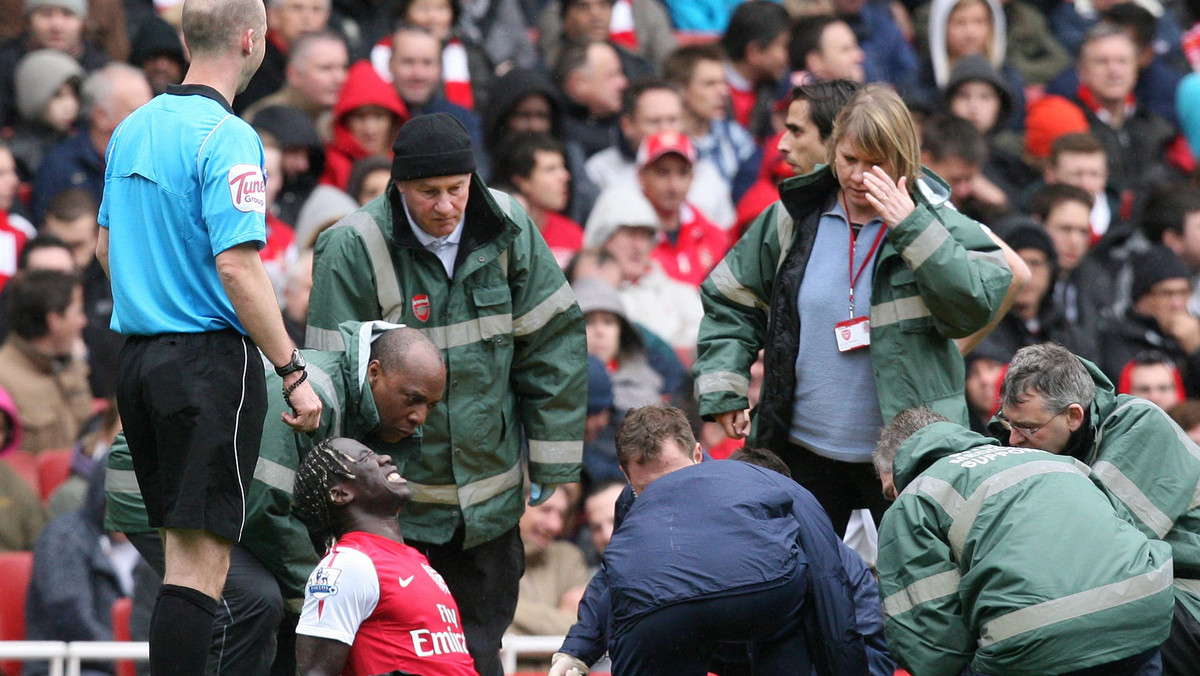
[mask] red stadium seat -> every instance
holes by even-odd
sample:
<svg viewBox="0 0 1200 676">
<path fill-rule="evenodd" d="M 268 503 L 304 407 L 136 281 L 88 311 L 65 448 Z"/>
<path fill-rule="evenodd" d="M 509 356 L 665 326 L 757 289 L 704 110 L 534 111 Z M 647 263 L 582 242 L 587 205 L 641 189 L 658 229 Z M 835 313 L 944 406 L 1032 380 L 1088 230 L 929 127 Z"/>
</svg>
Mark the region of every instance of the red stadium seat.
<svg viewBox="0 0 1200 676">
<path fill-rule="evenodd" d="M 117 600 L 113 603 L 111 610 L 111 619 L 113 630 L 113 638 L 117 641 L 132 641 L 130 625 L 132 606 L 132 598 L 125 597 Z M 121 660 L 116 663 L 116 676 L 136 676 L 136 668 L 134 662 L 130 660 Z"/>
<path fill-rule="evenodd" d="M 33 453 L 23 450 L 14 450 L 1 457 L 0 461 L 8 464 L 11 469 L 28 484 L 35 494 L 39 492 L 37 457 Z"/>
<path fill-rule="evenodd" d="M 32 571 L 33 555 L 30 551 L 0 552 L 0 641 L 25 640 L 25 601 Z M 22 676 L 23 664 L 19 661 L 0 661 L 0 676 Z"/>
<path fill-rule="evenodd" d="M 70 474 L 73 453 L 72 449 L 54 449 L 40 451 L 36 456 L 38 480 L 38 492 L 43 502 L 48 501 L 56 488 L 69 478 Z"/>
</svg>

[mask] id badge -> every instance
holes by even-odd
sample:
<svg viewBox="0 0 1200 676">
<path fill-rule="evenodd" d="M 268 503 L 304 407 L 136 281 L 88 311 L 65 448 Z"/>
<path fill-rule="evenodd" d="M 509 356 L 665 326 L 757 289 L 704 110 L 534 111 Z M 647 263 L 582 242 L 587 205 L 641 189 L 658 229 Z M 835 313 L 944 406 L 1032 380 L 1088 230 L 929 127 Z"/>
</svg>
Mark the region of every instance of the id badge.
<svg viewBox="0 0 1200 676">
<path fill-rule="evenodd" d="M 870 346 L 869 317 L 864 316 L 841 322 L 835 325 L 835 335 L 839 351 L 844 353 Z"/>
</svg>

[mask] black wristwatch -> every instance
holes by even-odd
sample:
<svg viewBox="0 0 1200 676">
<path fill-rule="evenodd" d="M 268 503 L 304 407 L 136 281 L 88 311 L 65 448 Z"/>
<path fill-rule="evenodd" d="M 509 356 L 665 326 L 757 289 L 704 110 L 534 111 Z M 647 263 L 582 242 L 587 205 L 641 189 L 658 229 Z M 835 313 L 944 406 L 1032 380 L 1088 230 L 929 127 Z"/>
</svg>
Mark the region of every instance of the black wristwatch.
<svg viewBox="0 0 1200 676">
<path fill-rule="evenodd" d="M 299 349 L 294 349 L 290 361 L 286 364 L 275 368 L 276 374 L 282 377 L 296 372 L 305 370 L 307 365 L 306 361 Z"/>
</svg>

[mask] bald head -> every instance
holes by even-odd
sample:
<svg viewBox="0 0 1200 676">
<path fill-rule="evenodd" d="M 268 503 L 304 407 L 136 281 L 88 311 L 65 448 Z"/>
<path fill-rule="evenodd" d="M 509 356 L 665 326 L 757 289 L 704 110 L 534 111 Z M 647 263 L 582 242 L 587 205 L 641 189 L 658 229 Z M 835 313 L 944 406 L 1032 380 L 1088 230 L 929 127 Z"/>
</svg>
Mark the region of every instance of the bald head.
<svg viewBox="0 0 1200 676">
<path fill-rule="evenodd" d="M 371 358 L 368 368 L 368 376 L 374 403 L 379 415 L 379 426 L 375 434 L 384 442 L 395 443 L 410 435 L 425 422 L 427 415 L 441 400 L 445 387 L 445 371 L 440 350 L 416 329 L 400 328 L 385 332 L 372 343 Z"/>
<path fill-rule="evenodd" d="M 182 23 L 185 42 L 194 57 L 220 55 L 238 48 L 240 38 L 246 30 L 253 29 L 257 38 L 265 39 L 266 27 L 266 12 L 262 0 L 184 0 Z"/>
<path fill-rule="evenodd" d="M 370 357 L 372 361 L 379 361 L 381 366 L 387 371 L 403 368 L 408 359 L 417 359 L 423 361 L 435 361 L 441 366 L 442 358 L 439 349 L 422 333 L 415 328 L 403 327 L 383 332 L 372 344 Z"/>
</svg>

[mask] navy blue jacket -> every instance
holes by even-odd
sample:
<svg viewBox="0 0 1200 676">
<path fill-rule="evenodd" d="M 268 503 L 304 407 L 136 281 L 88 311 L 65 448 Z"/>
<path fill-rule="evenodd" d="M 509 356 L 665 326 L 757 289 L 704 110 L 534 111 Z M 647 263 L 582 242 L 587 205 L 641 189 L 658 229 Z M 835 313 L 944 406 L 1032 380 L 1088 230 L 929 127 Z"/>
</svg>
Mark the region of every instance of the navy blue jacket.
<svg viewBox="0 0 1200 676">
<path fill-rule="evenodd" d="M 808 645 L 821 647 L 810 656 L 819 674 L 868 674 L 862 636 L 857 628 L 853 593 L 835 535 L 824 511 L 808 491 L 780 474 L 741 462 L 711 461 L 682 469 L 659 478 L 630 506 L 627 494 L 618 501 L 618 518 L 612 541 L 605 550 L 602 568 L 592 580 L 579 608 L 579 621 L 572 629 L 560 650 L 593 664 L 602 654 L 611 612 L 612 623 L 626 622 L 656 608 L 701 597 L 713 597 L 766 588 L 779 583 L 800 566 L 809 577 L 810 597 L 805 609 Z"/>
<path fill-rule="evenodd" d="M 85 125 L 78 131 L 48 151 L 44 157 L 33 185 L 33 199 L 32 210 L 35 223 L 42 223 L 52 199 L 61 192 L 71 188 L 80 188 L 88 190 L 98 206 L 102 200 L 104 185 L 105 159 L 92 144 Z"/>
</svg>

